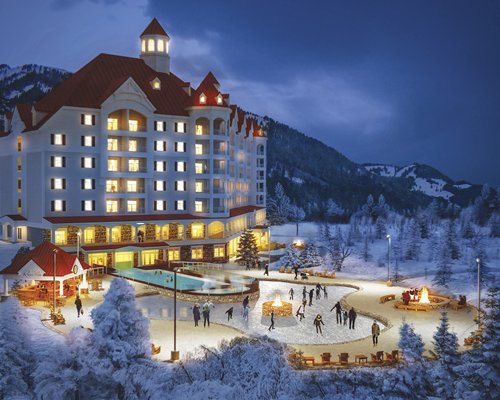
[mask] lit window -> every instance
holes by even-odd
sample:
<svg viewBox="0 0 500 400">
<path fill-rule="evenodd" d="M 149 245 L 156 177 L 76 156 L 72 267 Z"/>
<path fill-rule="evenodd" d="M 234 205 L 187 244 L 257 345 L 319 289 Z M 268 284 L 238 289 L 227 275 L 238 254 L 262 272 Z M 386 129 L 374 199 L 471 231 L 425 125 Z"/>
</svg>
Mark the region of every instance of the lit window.
<svg viewBox="0 0 500 400">
<path fill-rule="evenodd" d="M 198 212 L 203 212 L 203 202 L 201 201 L 195 201 L 195 211 Z"/>
<path fill-rule="evenodd" d="M 206 96 L 203 94 L 202 93 L 199 97 L 199 100 L 200 104 L 206 104 Z"/>
<path fill-rule="evenodd" d="M 84 229 L 84 239 L 85 243 L 94 243 L 95 241 L 95 228 L 91 227 L 89 227 Z"/>
<path fill-rule="evenodd" d="M 136 132 L 138 131 L 138 121 L 136 120 L 129 120 L 129 131 Z"/>
<path fill-rule="evenodd" d="M 203 257 L 203 251 L 202 247 L 192 247 L 191 252 L 191 258 L 194 259 L 202 259 Z"/>
<path fill-rule="evenodd" d="M 85 190 L 89 190 L 93 189 L 93 179 L 83 179 L 82 188 Z"/>
<path fill-rule="evenodd" d="M 53 137 L 53 144 L 56 145 L 63 145 L 65 144 L 64 135 L 62 134 L 54 134 Z"/>
<path fill-rule="evenodd" d="M 155 121 L 155 129 L 156 131 L 160 131 L 161 132 L 165 130 L 165 126 L 163 125 L 165 125 L 163 121 Z"/>
<path fill-rule="evenodd" d="M 171 261 L 176 261 L 180 260 L 180 248 L 178 247 L 174 247 L 176 248 L 169 248 L 168 253 L 168 259 Z"/>
<path fill-rule="evenodd" d="M 83 138 L 82 145 L 85 147 L 93 147 L 94 145 L 94 137 L 92 136 L 84 136 Z"/>
<path fill-rule="evenodd" d="M 183 200 L 177 200 L 176 203 L 176 210 L 185 210 L 185 201 Z"/>
<path fill-rule="evenodd" d="M 195 154 L 198 155 L 202 155 L 203 153 L 203 145 L 201 144 L 195 144 Z"/>
<path fill-rule="evenodd" d="M 108 159 L 108 171 L 115 172 L 119 171 L 118 170 L 118 160 L 114 159 Z"/>
<path fill-rule="evenodd" d="M 109 213 L 117 213 L 118 211 L 118 201 L 116 200 L 106 200 L 106 212 Z"/>
<path fill-rule="evenodd" d="M 153 89 L 158 90 L 162 89 L 161 88 L 161 81 L 160 83 L 159 79 L 155 79 L 154 81 L 153 79 L 152 85 Z"/>
<path fill-rule="evenodd" d="M 187 162 L 182 161 L 179 161 L 175 162 L 175 170 L 179 172 L 186 172 L 187 168 Z"/>
<path fill-rule="evenodd" d="M 158 259 L 158 254 L 159 250 L 144 250 L 141 252 L 142 264 L 143 265 L 152 265 L 156 263 Z"/>
<path fill-rule="evenodd" d="M 155 141 L 155 147 L 156 151 L 166 151 L 166 142 L 164 141 Z"/>
<path fill-rule="evenodd" d="M 110 193 L 114 193 L 118 191 L 118 181 L 116 180 L 107 180 L 106 183 L 106 192 Z"/>
<path fill-rule="evenodd" d="M 161 161 L 155 161 L 155 170 L 159 172 L 164 172 L 165 170 L 165 162 Z"/>
<path fill-rule="evenodd" d="M 118 130 L 118 119 L 116 118 L 108 118 L 107 125 L 107 129 L 110 130 Z"/>
<path fill-rule="evenodd" d="M 53 188 L 59 190 L 60 190 L 64 189 L 64 185 L 63 180 L 62 178 L 55 178 L 53 181 Z"/>
<path fill-rule="evenodd" d="M 225 246 L 223 245 L 215 245 L 214 248 L 214 257 L 217 258 L 221 258 L 225 257 Z"/>
<path fill-rule="evenodd" d="M 146 52 L 146 43 L 145 39 L 142 39 L 141 44 L 141 50 L 143 53 Z"/>
<path fill-rule="evenodd" d="M 131 139 L 129 141 L 129 151 L 132 152 L 137 152 L 138 150 L 137 144 L 137 140 Z"/>
<path fill-rule="evenodd" d="M 85 200 L 83 204 L 83 211 L 93 211 L 93 201 L 91 200 Z"/>
<path fill-rule="evenodd" d="M 18 157 L 17 160 L 17 171 L 21 171 L 22 169 L 22 161 L 21 157 Z"/>
<path fill-rule="evenodd" d="M 132 159 L 128 160 L 128 168 L 129 172 L 135 172 L 139 171 L 139 160 L 135 159 Z"/>
<path fill-rule="evenodd" d="M 93 125 L 93 115 L 89 114 L 84 114 L 83 123 L 84 125 L 91 126 Z"/>
<path fill-rule="evenodd" d="M 219 94 L 216 98 L 217 103 L 218 105 L 222 105 L 223 103 L 223 98 L 221 94 Z"/>
<path fill-rule="evenodd" d="M 157 51 L 160 52 L 164 52 L 164 41 L 162 39 L 158 39 L 157 42 Z"/>
<path fill-rule="evenodd" d="M 186 181 L 177 181 L 175 182 L 176 190 L 179 191 L 186 191 L 187 186 Z"/>
<path fill-rule="evenodd" d="M 18 152 L 22 151 L 22 139 L 21 137 L 17 137 L 17 150 Z"/>
<path fill-rule="evenodd" d="M 59 156 L 54 156 L 53 159 L 53 166 L 59 168 L 63 167 L 64 165 L 63 157 Z"/>
<path fill-rule="evenodd" d="M 118 151 L 118 139 L 114 138 L 108 138 L 107 141 L 108 145 L 107 147 L 108 151 Z"/>
<path fill-rule="evenodd" d="M 195 165 L 195 173 L 198 174 L 203 174 L 203 163 L 199 162 L 196 162 Z"/>
<path fill-rule="evenodd" d="M 191 225 L 191 227 L 192 235 L 191 233 L 192 238 L 198 238 L 196 239 L 203 238 L 204 236 L 204 224 L 200 223 L 195 223 Z"/>
<path fill-rule="evenodd" d="M 20 192 L 22 191 L 22 182 L 21 178 L 18 178 L 17 181 L 17 191 Z"/>
<path fill-rule="evenodd" d="M 156 200 L 155 203 L 155 210 L 159 211 L 163 211 L 165 208 L 165 204 L 163 200 Z"/>
<path fill-rule="evenodd" d="M 175 122 L 174 127 L 174 131 L 178 133 L 186 133 L 187 129 L 187 123 L 183 122 Z"/>
<path fill-rule="evenodd" d="M 196 125 L 196 135 L 203 135 L 203 126 L 201 125 Z"/>
<path fill-rule="evenodd" d="M 202 193 L 203 191 L 203 186 L 204 186 L 202 181 L 196 181 L 195 184 L 195 192 L 198 193 Z"/>
<path fill-rule="evenodd" d="M 175 145 L 175 151 L 178 152 L 186 152 L 186 143 L 184 142 L 176 142 Z"/>
<path fill-rule="evenodd" d="M 167 40 L 166 45 L 166 53 L 170 52 L 169 51 L 169 43 Z"/>
<path fill-rule="evenodd" d="M 66 244 L 66 231 L 64 230 L 55 230 L 54 235 L 55 244 L 58 245 L 62 245 Z"/>
<path fill-rule="evenodd" d="M 155 190 L 158 191 L 165 191 L 165 186 L 166 188 L 165 181 L 161 181 L 157 180 L 156 182 L 155 180 Z"/>
<path fill-rule="evenodd" d="M 154 46 L 155 42 L 154 39 L 148 39 L 148 50 L 149 52 L 153 52 L 154 50 Z"/>
<path fill-rule="evenodd" d="M 62 200 L 54 200 L 53 207 L 54 211 L 58 212 L 63 211 L 64 207 L 64 201 Z"/>
<path fill-rule="evenodd" d="M 94 166 L 94 162 L 92 157 L 83 157 L 82 160 L 82 167 L 85 168 L 93 168 Z"/>
<path fill-rule="evenodd" d="M 137 182 L 138 181 L 132 180 L 128 180 L 127 183 L 127 191 L 130 192 L 136 192 L 138 191 Z"/>
<path fill-rule="evenodd" d="M 137 212 L 137 201 L 135 200 L 128 200 L 127 203 L 127 212 Z"/>
</svg>

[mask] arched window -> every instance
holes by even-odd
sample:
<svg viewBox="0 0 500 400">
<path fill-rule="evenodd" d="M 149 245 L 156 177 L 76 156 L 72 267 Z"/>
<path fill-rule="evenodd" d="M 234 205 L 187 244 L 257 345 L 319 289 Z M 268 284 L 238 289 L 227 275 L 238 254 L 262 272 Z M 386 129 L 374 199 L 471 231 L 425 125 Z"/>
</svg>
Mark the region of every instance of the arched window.
<svg viewBox="0 0 500 400">
<path fill-rule="evenodd" d="M 154 39 L 148 39 L 148 50 L 149 52 L 153 52 L 155 51 L 154 47 L 155 43 Z"/>
<path fill-rule="evenodd" d="M 164 50 L 164 40 L 160 39 L 158 39 L 157 42 L 157 51 L 159 52 L 163 52 Z"/>
<path fill-rule="evenodd" d="M 144 39 L 142 39 L 141 44 L 141 50 L 143 53 L 146 52 L 146 40 Z"/>
</svg>

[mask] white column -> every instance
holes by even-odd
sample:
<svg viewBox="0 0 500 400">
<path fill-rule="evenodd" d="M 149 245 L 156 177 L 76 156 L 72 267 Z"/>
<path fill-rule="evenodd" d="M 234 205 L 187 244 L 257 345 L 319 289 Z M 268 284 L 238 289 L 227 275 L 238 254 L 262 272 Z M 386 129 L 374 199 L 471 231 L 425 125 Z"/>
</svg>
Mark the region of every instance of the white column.
<svg viewBox="0 0 500 400">
<path fill-rule="evenodd" d="M 4 296 L 8 296 L 9 294 L 8 278 L 4 277 Z"/>
<path fill-rule="evenodd" d="M 62 296 L 64 295 L 63 288 L 63 280 L 62 277 L 59 281 L 58 279 L 59 285 L 59 295 Z"/>
</svg>

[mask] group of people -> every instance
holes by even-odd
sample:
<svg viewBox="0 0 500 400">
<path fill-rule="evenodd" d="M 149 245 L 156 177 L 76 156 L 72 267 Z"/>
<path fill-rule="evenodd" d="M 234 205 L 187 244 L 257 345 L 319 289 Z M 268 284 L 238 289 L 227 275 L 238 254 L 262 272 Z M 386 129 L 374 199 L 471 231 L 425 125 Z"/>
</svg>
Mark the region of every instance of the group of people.
<svg viewBox="0 0 500 400">
<path fill-rule="evenodd" d="M 335 308 L 336 312 L 336 320 L 337 324 L 340 324 L 347 325 L 347 322 L 349 322 L 349 329 L 355 329 L 355 322 L 357 317 L 357 313 L 353 307 L 348 311 L 346 309 L 342 309 L 342 307 L 339 301 L 332 307 L 333 308 L 329 311 L 332 312 Z"/>
<path fill-rule="evenodd" d="M 413 288 L 404 292 L 403 291 L 402 297 L 403 303 L 406 305 L 408 305 L 410 301 L 419 301 L 420 293 L 420 292 L 417 288 Z"/>
<path fill-rule="evenodd" d="M 203 326 L 206 327 L 206 326 L 210 327 L 210 312 L 212 308 L 215 308 L 214 304 L 208 299 L 207 300 L 203 305 L 200 311 L 200 305 L 199 303 L 195 303 L 192 310 L 193 311 L 193 315 L 195 327 L 196 327 L 200 326 L 198 324 L 201 318 L 201 315 L 203 315 L 204 322 Z M 231 319 L 232 317 L 232 312 L 231 314 Z"/>
</svg>

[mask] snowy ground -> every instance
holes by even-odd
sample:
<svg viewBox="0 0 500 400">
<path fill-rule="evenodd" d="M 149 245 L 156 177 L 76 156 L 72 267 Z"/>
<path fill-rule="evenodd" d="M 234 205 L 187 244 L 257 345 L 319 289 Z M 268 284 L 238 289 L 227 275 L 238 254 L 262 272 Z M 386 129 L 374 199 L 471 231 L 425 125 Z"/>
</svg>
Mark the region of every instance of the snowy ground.
<svg viewBox="0 0 500 400">
<path fill-rule="evenodd" d="M 295 312 L 301 303 L 303 285 L 278 282 L 270 282 L 260 281 L 261 294 L 259 300 L 250 304 L 251 309 L 248 323 L 242 318 L 242 304 L 216 304 L 211 313 L 211 321 L 237 329 L 248 334 L 261 335 L 267 335 L 282 342 L 292 344 L 315 344 L 338 343 L 355 340 L 366 337 L 371 334 L 372 319 L 359 315 L 356 321 L 356 329 L 352 330 L 348 329 L 348 325 L 337 325 L 335 313 L 330 311 L 334 304 L 344 296 L 356 290 L 345 287 L 328 287 L 328 300 L 313 300 L 313 307 L 306 307 L 306 317 L 301 323 L 295 316 Z M 173 299 L 161 296 L 148 296 L 137 299 L 137 304 L 144 314 L 152 319 L 173 319 Z M 276 329 L 269 331 L 270 317 L 262 317 L 262 302 L 274 300 L 276 293 L 280 293 L 281 299 L 292 303 L 294 316 L 290 318 L 277 318 L 275 323 Z M 191 303 L 183 302 L 178 302 L 178 320 L 192 320 Z M 323 335 L 317 335 L 312 320 L 318 313 L 322 315 L 324 324 L 323 328 Z M 230 307 L 234 307 L 233 319 L 228 321 L 226 312 Z M 294 300 L 290 302 L 288 293 L 292 286 L 295 292 Z M 306 289 L 315 288 L 311 284 Z"/>
</svg>

